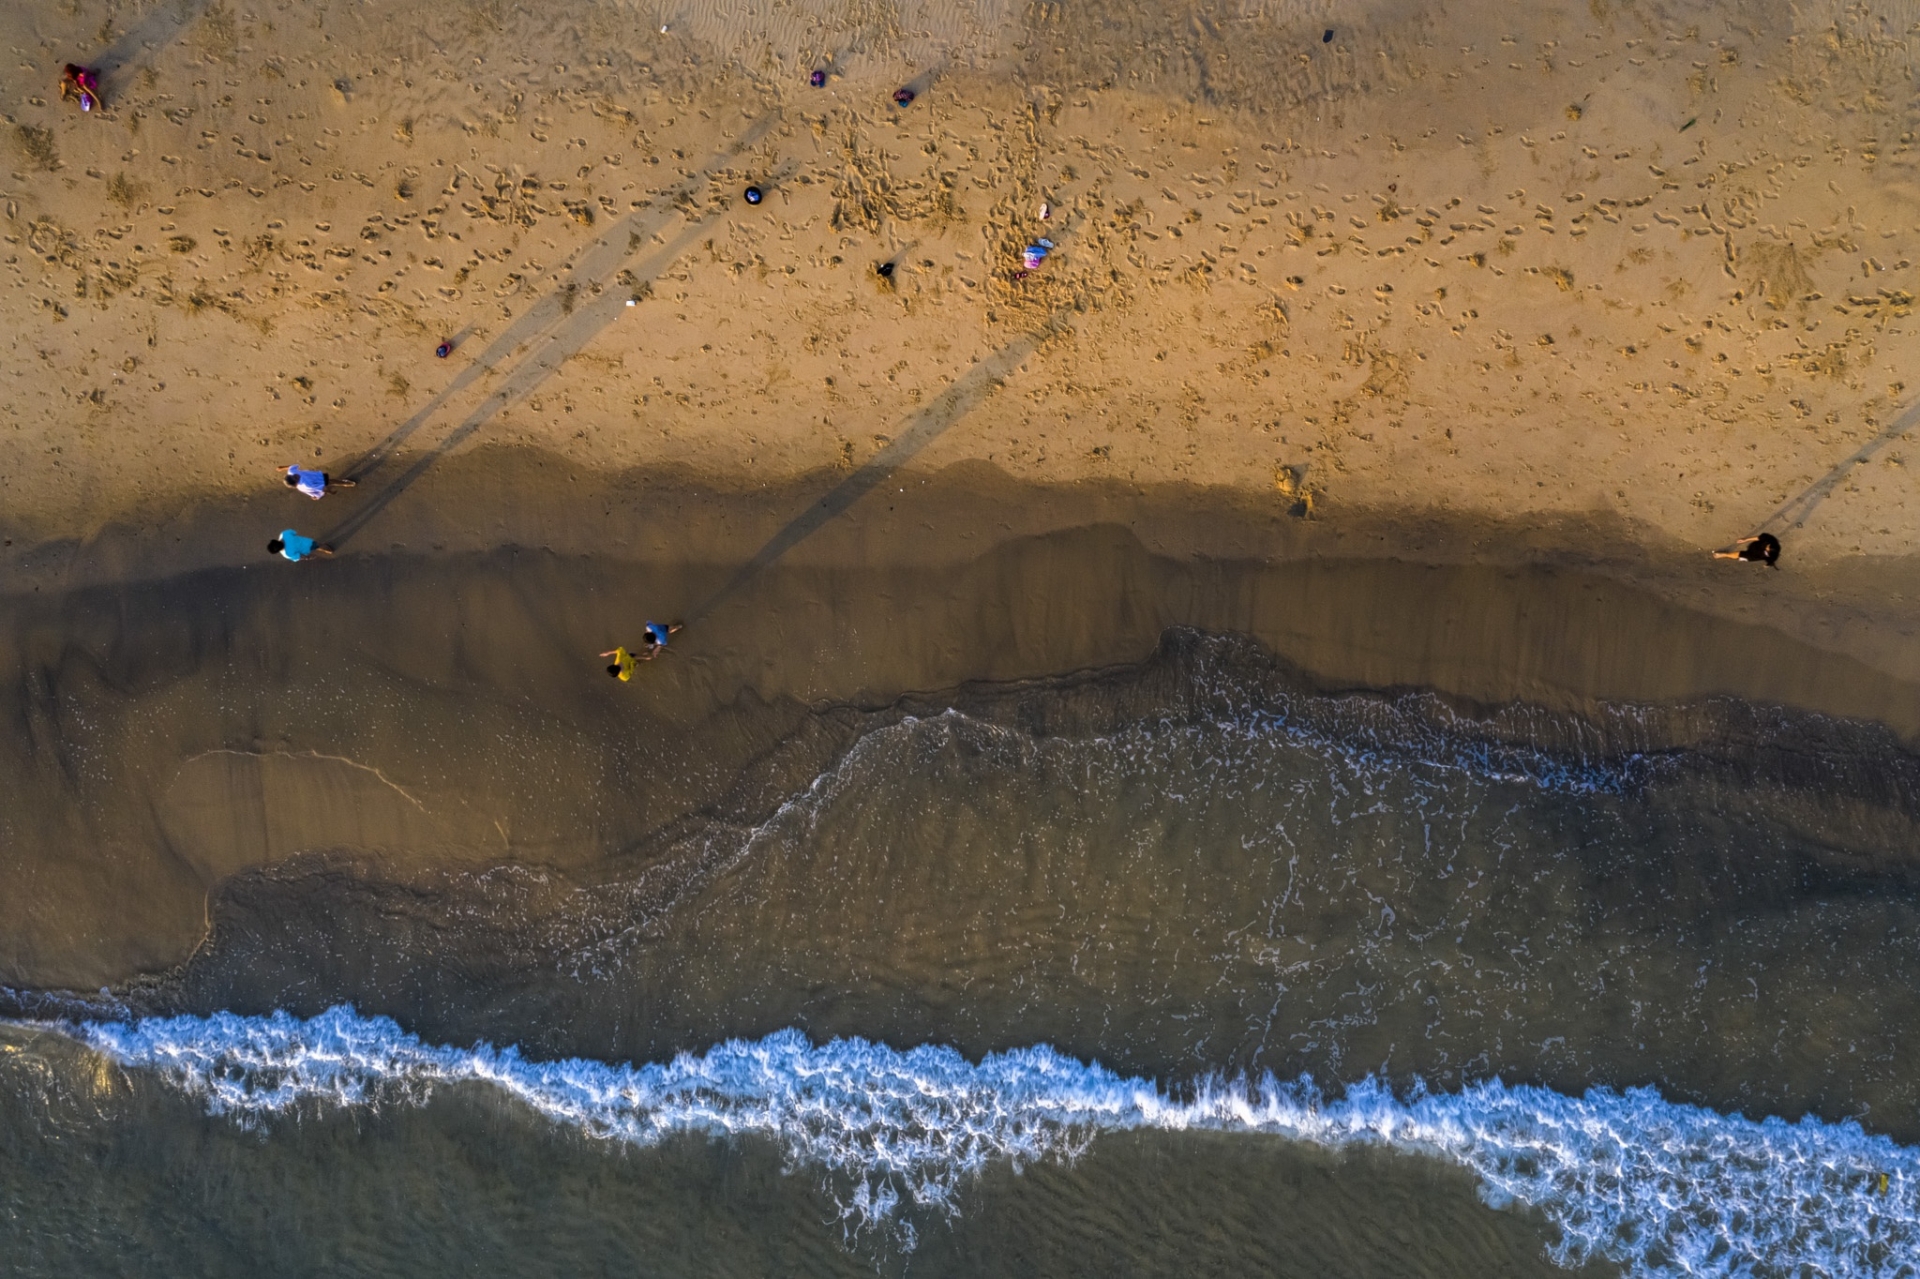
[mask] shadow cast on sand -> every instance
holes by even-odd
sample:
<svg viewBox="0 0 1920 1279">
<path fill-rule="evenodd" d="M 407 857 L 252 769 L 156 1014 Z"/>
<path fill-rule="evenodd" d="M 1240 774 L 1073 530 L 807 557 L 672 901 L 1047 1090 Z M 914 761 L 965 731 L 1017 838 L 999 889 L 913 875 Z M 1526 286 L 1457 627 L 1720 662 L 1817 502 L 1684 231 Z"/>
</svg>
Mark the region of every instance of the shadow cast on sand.
<svg viewBox="0 0 1920 1279">
<path fill-rule="evenodd" d="M 501 386 L 452 431 L 323 538 L 337 548 L 363 529 L 374 517 L 450 452 L 460 446 L 501 412 L 526 398 L 565 362 L 592 341 L 626 309 L 627 293 L 608 289 L 587 304 L 562 313 L 565 320 L 533 338 L 539 346 L 508 374 Z M 650 279 L 664 272 L 720 215 L 714 214 L 691 224 L 650 259 L 637 276 Z M 450 388 L 416 418 L 422 421 L 453 392 Z M 416 428 L 412 422 L 396 435 L 395 444 Z M 462 377 L 483 366 L 477 361 Z"/>
<path fill-rule="evenodd" d="M 1767 517 L 1760 528 L 1803 527 L 1812 514 L 1855 468 L 1865 463 L 1920 424 L 1920 402 L 1916 402 L 1896 417 L 1889 427 L 1867 442 L 1798 494 L 1789 499 Z"/>
<path fill-rule="evenodd" d="M 690 621 L 703 617 L 794 548 L 887 479 L 997 389 L 1034 353 L 1064 329 L 1067 312 L 1062 310 L 981 360 L 909 420 L 889 444 L 789 523 L 754 554 L 715 594 L 691 612 Z"/>
<path fill-rule="evenodd" d="M 212 0 L 166 0 L 130 27 L 111 43 L 94 54 L 88 64 L 115 90 L 125 85 L 112 83 L 123 73 L 139 61 L 151 62 L 152 57 L 170 45 L 200 18 L 210 6 Z"/>
<path fill-rule="evenodd" d="M 449 452 L 460 445 L 503 410 L 525 398 L 625 310 L 632 291 L 606 287 L 622 274 L 638 282 L 658 277 L 721 214 L 717 211 L 689 224 L 636 271 L 623 272 L 623 265 L 641 245 L 656 240 L 673 215 L 671 198 L 665 211 L 640 211 L 622 220 L 586 250 L 567 280 L 532 306 L 443 389 L 345 472 L 356 483 L 371 475 L 454 396 L 530 345 L 534 351 L 507 375 L 503 384 L 446 437 L 326 535 L 325 540 L 338 548 Z M 680 190 L 693 191 L 727 161 L 764 136 L 777 120 L 777 114 L 761 118 L 727 149 L 711 158 Z M 769 181 L 787 176 L 784 170 Z M 583 293 L 592 300 L 580 304 Z"/>
</svg>

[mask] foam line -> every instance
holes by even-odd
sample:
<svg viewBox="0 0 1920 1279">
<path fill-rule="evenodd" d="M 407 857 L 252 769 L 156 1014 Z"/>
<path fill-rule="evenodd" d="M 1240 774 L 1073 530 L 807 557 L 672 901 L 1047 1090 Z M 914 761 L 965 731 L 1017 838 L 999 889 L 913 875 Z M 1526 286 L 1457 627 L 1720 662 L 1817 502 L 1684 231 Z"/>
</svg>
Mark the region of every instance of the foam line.
<svg viewBox="0 0 1920 1279">
<path fill-rule="evenodd" d="M 677 1133 L 764 1137 L 781 1145 L 794 1163 L 826 1171 L 844 1189 L 843 1210 L 852 1225 L 900 1226 L 906 1203 L 953 1213 L 962 1183 L 993 1163 L 1074 1157 L 1102 1132 L 1203 1130 L 1265 1134 L 1335 1149 L 1364 1143 L 1440 1159 L 1473 1171 L 1489 1204 L 1530 1204 L 1556 1229 L 1549 1255 L 1567 1267 L 1604 1257 L 1634 1276 L 1773 1275 L 1912 1276 L 1920 1272 L 1920 1153 L 1846 1123 L 1759 1121 L 1665 1100 L 1652 1088 L 1570 1095 L 1489 1081 L 1449 1094 L 1418 1092 L 1408 1099 L 1371 1080 L 1330 1101 L 1305 1081 L 1202 1082 L 1188 1099 L 1040 1046 L 991 1055 L 976 1064 L 941 1046 L 901 1051 L 851 1038 L 816 1045 L 792 1029 L 641 1067 L 586 1060 L 531 1061 L 510 1048 L 430 1046 L 386 1018 L 361 1016 L 343 1005 L 306 1021 L 278 1013 L 48 1024 L 129 1067 L 153 1071 L 219 1113 L 252 1123 L 302 1107 L 419 1103 L 446 1085 L 473 1081 L 499 1088 L 545 1117 L 597 1137 L 645 1146 Z"/>
</svg>

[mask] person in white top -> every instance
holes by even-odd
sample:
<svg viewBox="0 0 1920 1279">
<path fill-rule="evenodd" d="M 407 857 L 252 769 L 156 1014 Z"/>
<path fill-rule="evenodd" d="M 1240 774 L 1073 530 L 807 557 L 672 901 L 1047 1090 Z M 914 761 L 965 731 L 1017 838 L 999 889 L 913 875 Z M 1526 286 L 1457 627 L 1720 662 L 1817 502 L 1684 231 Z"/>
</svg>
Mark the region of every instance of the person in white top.
<svg viewBox="0 0 1920 1279">
<path fill-rule="evenodd" d="M 291 465 L 284 470 L 284 484 L 317 501 L 331 490 L 354 487 L 355 481 L 348 479 L 336 479 L 322 471 L 304 469 L 296 465 Z"/>
</svg>

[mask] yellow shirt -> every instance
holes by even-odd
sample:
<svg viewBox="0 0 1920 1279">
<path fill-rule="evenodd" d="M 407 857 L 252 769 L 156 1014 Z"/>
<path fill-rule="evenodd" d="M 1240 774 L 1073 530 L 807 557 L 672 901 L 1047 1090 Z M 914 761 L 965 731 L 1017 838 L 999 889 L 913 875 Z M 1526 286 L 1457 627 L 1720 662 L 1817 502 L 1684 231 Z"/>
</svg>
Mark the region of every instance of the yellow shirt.
<svg viewBox="0 0 1920 1279">
<path fill-rule="evenodd" d="M 637 665 L 638 659 L 622 646 L 616 649 L 614 655 L 614 664 L 618 669 L 618 679 L 629 682 Z"/>
</svg>

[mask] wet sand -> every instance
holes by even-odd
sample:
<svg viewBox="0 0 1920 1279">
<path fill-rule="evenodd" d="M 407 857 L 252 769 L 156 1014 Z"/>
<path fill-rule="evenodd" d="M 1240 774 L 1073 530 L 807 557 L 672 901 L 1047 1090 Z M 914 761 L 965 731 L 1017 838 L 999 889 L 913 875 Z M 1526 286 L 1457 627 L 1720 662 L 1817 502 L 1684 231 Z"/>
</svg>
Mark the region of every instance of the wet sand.
<svg viewBox="0 0 1920 1279">
<path fill-rule="evenodd" d="M 401 877 L 442 867 L 545 866 L 580 872 L 767 781 L 767 767 L 801 785 L 833 756 L 836 713 L 961 696 L 961 690 L 1142 662 L 1172 626 L 1250 636 L 1283 661 L 1301 688 L 1433 688 L 1466 709 L 1522 705 L 1595 717 L 1614 702 L 1689 707 L 1719 696 L 1883 725 L 1909 744 L 1920 731 L 1920 684 L 1888 636 L 1789 590 L 1793 577 L 1740 567 L 1742 619 L 1696 606 L 1728 598 L 1722 566 L 1586 563 L 1480 529 L 1358 534 L 1351 526 L 1249 509 L 1208 509 L 1196 493 L 1019 490 L 975 472 L 867 483 L 843 512 L 830 488 L 748 498 L 633 475 L 606 482 L 524 455 L 457 456 L 424 480 L 384 533 L 426 543 L 354 544 L 336 561 L 222 568 L 13 595 L 0 647 L 9 675 L 7 878 L 30 889 L 6 897 L 4 981 L 90 988 L 179 963 L 204 937 L 208 895 L 237 872 L 321 853 Z M 629 685 L 607 679 L 597 651 L 635 638 L 645 619 L 689 619 L 689 628 Z M 249 508 L 205 514 L 190 542 L 203 545 L 257 517 Z M 103 540 L 46 573 L 79 579 L 113 561 Z M 498 511 L 535 524 L 543 544 L 501 535 Z M 1684 715 L 1638 748 L 1688 745 Z M 531 474 L 544 476 L 540 502 L 523 503 Z M 1431 546 L 1431 560 L 1389 553 Z"/>
</svg>

